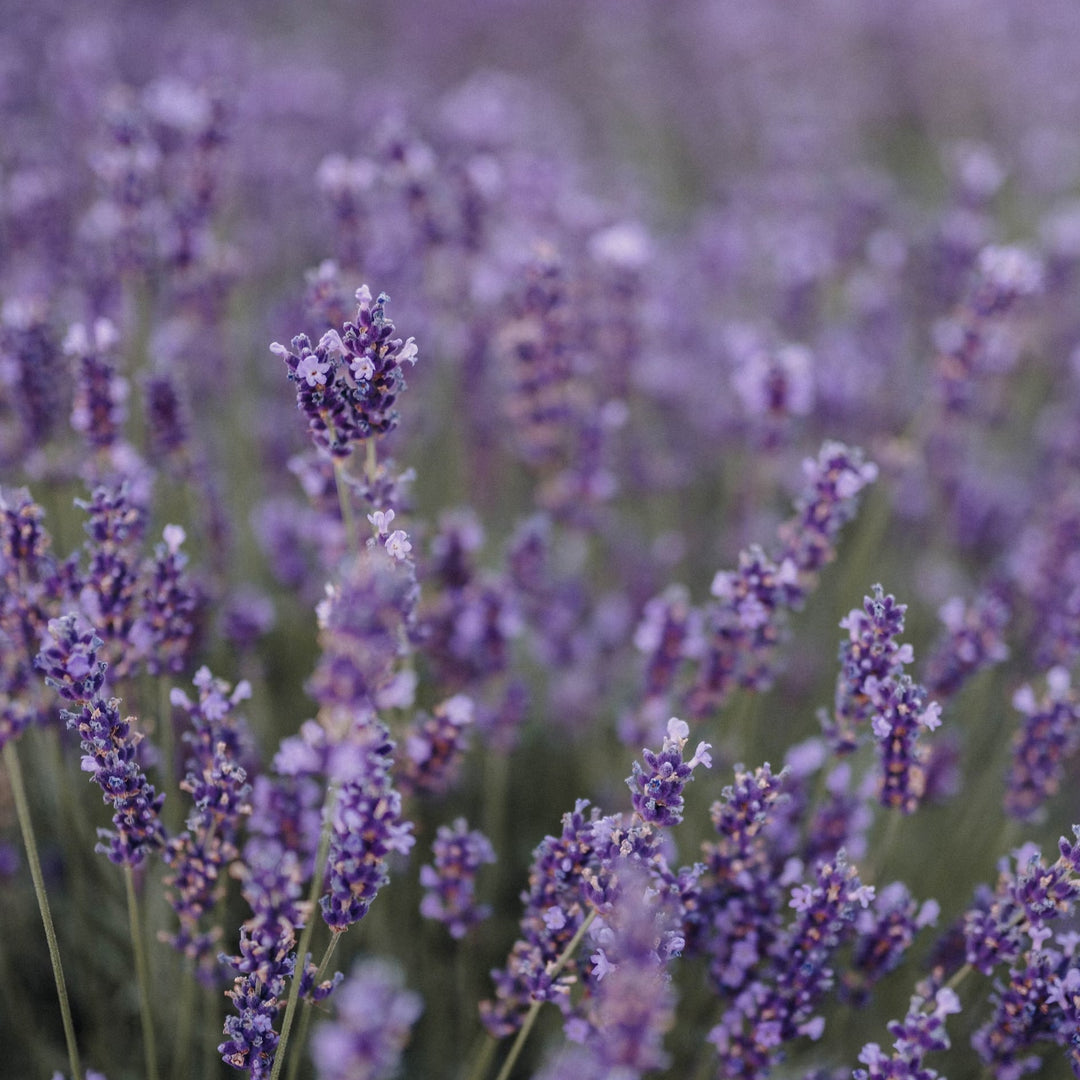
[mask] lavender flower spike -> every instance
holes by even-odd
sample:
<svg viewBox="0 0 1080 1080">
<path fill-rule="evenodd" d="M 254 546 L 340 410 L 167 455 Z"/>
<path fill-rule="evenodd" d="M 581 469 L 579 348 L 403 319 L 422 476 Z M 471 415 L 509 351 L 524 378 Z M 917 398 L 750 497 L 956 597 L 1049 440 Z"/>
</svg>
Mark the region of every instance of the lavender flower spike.
<svg viewBox="0 0 1080 1080">
<path fill-rule="evenodd" d="M 129 720 L 121 720 L 118 699 L 101 697 L 106 667 L 96 656 L 103 643 L 92 631 L 83 628 L 76 614 L 49 621 L 49 631 L 55 643 L 39 652 L 35 665 L 45 674 L 46 682 L 79 706 L 79 712 L 60 711 L 68 726 L 79 731 L 84 752 L 82 766 L 102 788 L 104 800 L 114 807 L 113 823 L 118 831 L 99 830 L 99 835 L 109 843 L 96 846 L 115 863 L 138 867 L 150 851 L 163 847 L 166 838 L 159 812 L 165 796 L 156 794 L 135 759 L 139 736 L 131 731 Z"/>
<path fill-rule="evenodd" d="M 626 781 L 631 790 L 634 809 L 643 820 L 662 826 L 674 826 L 682 820 L 683 788 L 692 778 L 693 771 L 699 764 L 711 769 L 712 761 L 710 754 L 711 744 L 700 741 L 692 758 L 684 762 L 683 753 L 689 734 L 689 725 L 673 716 L 668 722 L 666 736 L 659 754 L 644 748 L 643 755 L 647 770 L 635 761 L 632 774 Z"/>
<path fill-rule="evenodd" d="M 475 879 L 481 865 L 496 862 L 495 853 L 488 838 L 478 831 L 469 832 L 465 818 L 457 818 L 452 827 L 440 826 L 433 845 L 434 865 L 424 865 L 420 871 L 420 882 L 427 891 L 420 905 L 421 915 L 444 922 L 454 939 L 460 939 L 474 926 L 490 914 L 490 906 L 475 904 Z"/>
</svg>

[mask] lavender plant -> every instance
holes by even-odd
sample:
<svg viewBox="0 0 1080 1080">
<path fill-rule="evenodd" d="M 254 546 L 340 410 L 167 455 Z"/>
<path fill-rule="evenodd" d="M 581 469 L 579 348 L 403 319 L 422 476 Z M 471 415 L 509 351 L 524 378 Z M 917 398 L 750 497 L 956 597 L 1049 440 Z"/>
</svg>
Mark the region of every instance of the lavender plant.
<svg viewBox="0 0 1080 1080">
<path fill-rule="evenodd" d="M 0 893 L 0 1073 L 77 1079 L 422 1077 L 485 1080 L 1080 1076 L 1079 658 L 1080 654 L 1080 107 L 1071 93 L 1080 16 L 1069 0 L 934 0 L 893 8 L 841 0 L 725 6 L 699 0 L 510 4 L 375 0 L 359 11 L 232 6 L 185 0 L 166 14 L 125 0 L 82 6 L 47 0 L 0 11 Z"/>
</svg>

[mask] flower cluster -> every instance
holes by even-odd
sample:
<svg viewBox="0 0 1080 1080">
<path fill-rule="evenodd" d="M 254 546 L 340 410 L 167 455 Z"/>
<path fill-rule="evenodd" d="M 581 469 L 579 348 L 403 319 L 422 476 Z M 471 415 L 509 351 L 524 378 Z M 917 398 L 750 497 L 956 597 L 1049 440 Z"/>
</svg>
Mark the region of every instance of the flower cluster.
<svg viewBox="0 0 1080 1080">
<path fill-rule="evenodd" d="M 684 760 L 683 754 L 689 735 L 689 727 L 685 722 L 673 717 L 668 722 L 667 733 L 660 752 L 656 753 L 648 749 L 643 750 L 644 769 L 638 762 L 634 761 L 632 774 L 626 781 L 631 790 L 634 810 L 645 821 L 664 827 L 676 826 L 683 818 L 683 805 L 682 792 L 687 782 L 693 779 L 693 771 L 699 764 L 711 769 L 710 743 L 700 742 L 690 760 Z"/>
<path fill-rule="evenodd" d="M 186 775 L 179 788 L 190 795 L 194 807 L 188 817 L 186 831 L 170 839 L 162 856 L 171 869 L 165 880 L 166 894 L 181 924 L 176 932 L 162 937 L 190 959 L 203 978 L 211 977 L 214 944 L 220 935 L 219 929 L 203 930 L 199 924 L 224 894 L 223 872 L 239 855 L 237 839 L 243 817 L 251 812 L 247 774 L 242 762 L 245 755 L 245 739 L 238 720 L 230 715 L 234 707 L 251 695 L 250 684 L 241 681 L 234 689 L 203 666 L 193 679 L 199 697 L 195 703 L 179 688 L 173 690 L 169 699 L 173 707 L 183 711 L 190 726 L 183 736 L 190 749 Z"/>
<path fill-rule="evenodd" d="M 465 818 L 457 818 L 451 826 L 440 826 L 432 848 L 435 863 L 421 866 L 419 880 L 426 891 L 421 903 L 421 914 L 444 923 L 455 940 L 464 937 L 471 928 L 487 918 L 491 911 L 490 905 L 477 905 L 475 898 L 476 877 L 481 865 L 495 863 L 496 856 L 489 840 L 478 830 L 469 831 Z"/>
<path fill-rule="evenodd" d="M 48 630 L 52 641 L 40 651 L 34 663 L 49 685 L 79 709 L 60 711 L 69 728 L 78 731 L 84 752 L 82 767 L 102 789 L 104 800 L 114 808 L 113 823 L 116 831 L 98 830 L 103 842 L 96 847 L 114 862 L 132 867 L 140 865 L 150 852 L 161 849 L 166 842 L 165 831 L 159 815 L 165 795 L 158 795 L 149 783 L 136 757 L 140 736 L 132 730 L 132 719 L 121 719 L 119 699 L 103 696 L 107 664 L 97 658 L 103 641 L 74 614 L 49 621 Z"/>
<path fill-rule="evenodd" d="M 285 361 L 290 379 L 297 384 L 297 407 L 305 414 L 314 444 L 337 458 L 348 458 L 356 444 L 387 433 L 397 424 L 398 415 L 394 407 L 398 395 L 405 387 L 403 363 L 415 364 L 418 350 L 412 337 L 405 341 L 394 337 L 395 327 L 384 311 L 390 297 L 381 292 L 374 301 L 365 285 L 355 293 L 358 306 L 355 320 L 344 324 L 342 331 L 328 330 L 313 348 L 307 335 L 295 336 L 289 349 L 275 341 L 269 348 Z"/>
</svg>

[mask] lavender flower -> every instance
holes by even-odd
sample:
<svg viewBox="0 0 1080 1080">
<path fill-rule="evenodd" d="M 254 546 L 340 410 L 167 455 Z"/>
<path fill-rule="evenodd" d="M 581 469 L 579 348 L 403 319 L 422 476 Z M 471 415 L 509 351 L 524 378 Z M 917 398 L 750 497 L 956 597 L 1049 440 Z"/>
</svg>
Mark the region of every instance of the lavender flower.
<svg viewBox="0 0 1080 1080">
<path fill-rule="evenodd" d="M 63 347 L 76 366 L 75 391 L 71 419 L 72 428 L 84 436 L 91 450 L 111 449 L 123 436 L 123 428 L 127 418 L 127 402 L 130 392 L 129 382 L 115 371 L 114 356 L 119 339 L 118 331 L 108 319 L 99 318 L 90 330 L 81 324 L 75 324 L 70 328 Z"/>
<path fill-rule="evenodd" d="M 89 501 L 76 500 L 76 504 L 86 511 L 88 519 L 84 527 L 89 537 L 85 545 L 88 559 L 79 594 L 82 609 L 103 639 L 116 677 L 123 677 L 135 668 L 135 660 L 128 648 L 129 636 L 141 612 L 139 589 L 140 551 L 146 528 L 146 512 L 132 497 L 130 490 L 124 487 L 114 490 L 98 486 Z"/>
<path fill-rule="evenodd" d="M 96 658 L 103 642 L 73 614 L 49 621 L 49 631 L 53 643 L 42 649 L 35 662 L 48 684 L 79 707 L 79 711 L 61 710 L 61 715 L 70 729 L 78 730 L 84 752 L 82 766 L 102 788 L 104 800 L 114 807 L 113 823 L 117 831 L 99 830 L 99 836 L 108 843 L 98 843 L 96 850 L 106 854 L 115 863 L 138 867 L 150 852 L 160 849 L 167 842 L 159 812 L 165 796 L 156 794 L 136 760 L 136 747 L 141 737 L 131 731 L 131 720 L 121 720 L 118 698 L 105 699 L 101 696 L 107 665 Z"/>
<path fill-rule="evenodd" d="M 0 581 L 4 585 L 0 597 L 0 748 L 45 713 L 46 705 L 32 665 L 49 619 L 54 616 L 66 588 L 65 575 L 58 568 L 50 552 L 51 539 L 43 524 L 43 510 L 32 500 L 26 488 L 6 492 L 0 489 Z"/>
<path fill-rule="evenodd" d="M 885 680 L 902 672 L 903 666 L 911 662 L 914 654 L 910 645 L 902 645 L 896 640 L 903 631 L 906 605 L 898 604 L 892 595 L 886 596 L 880 585 L 874 585 L 872 597 L 864 597 L 863 610 L 853 609 L 839 625 L 848 632 L 848 639 L 841 644 L 840 655 L 841 670 L 837 682 L 833 717 L 824 730 L 838 752 L 852 750 L 856 744 L 857 729 L 871 718 L 876 710 L 869 691 Z"/>
<path fill-rule="evenodd" d="M 389 741 L 386 730 L 377 720 L 354 732 L 358 740 L 354 748 L 360 759 L 342 783 L 333 808 L 327 891 L 320 902 L 324 920 L 333 931 L 340 932 L 365 915 L 379 890 L 388 880 L 386 862 L 391 852 L 408 853 L 415 841 L 412 835 L 412 823 L 401 821 L 401 795 L 393 788 L 389 770 L 393 743 Z"/>
<path fill-rule="evenodd" d="M 202 667 L 194 678 L 199 700 L 194 704 L 183 691 L 174 688 L 169 701 L 186 713 L 192 728 L 183 735 L 191 750 L 186 776 L 179 786 L 192 797 L 193 808 L 183 833 L 169 840 L 163 857 L 171 872 L 165 879 L 166 895 L 177 914 L 180 925 L 176 934 L 163 934 L 161 938 L 190 958 L 203 979 L 211 977 L 209 961 L 220 930 L 200 930 L 201 920 L 225 894 L 222 873 L 238 856 L 237 836 L 241 819 L 251 812 L 247 774 L 240 760 L 244 752 L 243 736 L 236 720 L 228 713 L 251 693 L 249 684 L 242 682 L 234 689 Z"/>
<path fill-rule="evenodd" d="M 409 633 L 417 597 L 416 583 L 411 564 L 397 560 L 379 548 L 361 550 L 344 566 L 338 582 L 327 586 L 326 596 L 317 608 L 322 654 L 308 690 L 324 708 L 339 705 L 355 707 L 371 701 L 374 695 L 392 679 L 396 662 L 407 652 Z"/>
<path fill-rule="evenodd" d="M 926 660 L 926 684 L 929 692 L 940 698 L 954 695 L 972 674 L 984 668 L 1001 662 L 1008 657 L 1009 652 L 1002 635 L 1010 617 L 1009 608 L 997 591 L 989 589 L 978 594 L 968 607 L 959 597 L 953 597 L 940 608 L 939 615 L 944 627 L 942 638 Z"/>
<path fill-rule="evenodd" d="M 402 763 L 402 790 L 406 795 L 417 792 L 445 792 L 453 783 L 465 750 L 469 731 L 473 725 L 475 708 L 471 698 L 459 693 L 436 705 L 431 716 L 420 714 L 410 725 L 405 735 L 405 753 Z"/>
<path fill-rule="evenodd" d="M 241 929 L 238 955 L 218 957 L 238 972 L 232 988 L 226 992 L 236 1012 L 226 1018 L 224 1028 L 225 1041 L 217 1048 L 224 1061 L 234 1068 L 246 1070 L 254 1080 L 263 1080 L 270 1075 L 278 1042 L 274 1021 L 295 966 L 296 931 L 308 919 L 307 905 L 301 901 L 303 874 L 297 855 L 277 842 L 257 838 L 245 846 L 243 893 L 253 912 Z"/>
<path fill-rule="evenodd" d="M 404 989 L 400 971 L 384 962 L 368 960 L 357 962 L 337 993 L 337 1019 L 320 1024 L 315 1030 L 312 1039 L 312 1054 L 319 1080 L 387 1080 L 397 1073 L 402 1052 L 423 1006 L 419 995 Z"/>
<path fill-rule="evenodd" d="M 824 1018 L 813 1012 L 834 982 L 834 971 L 829 965 L 834 953 L 850 935 L 857 905 L 865 908 L 872 901 L 875 889 L 861 884 L 854 869 L 839 859 L 833 863 L 819 863 L 812 880 L 791 888 L 789 906 L 796 915 L 769 947 L 762 972 L 747 984 L 706 1038 L 716 1047 L 719 1058 L 718 1076 L 764 1078 L 780 1055 L 783 1043 L 802 1035 L 818 1039 L 824 1029 Z"/>
<path fill-rule="evenodd" d="M 935 923 L 940 910 L 936 901 L 927 901 L 919 906 L 902 882 L 894 882 L 876 892 L 872 907 L 859 911 L 856 918 L 856 938 L 852 968 L 841 976 L 841 996 L 855 1007 L 863 1007 L 869 1000 L 871 986 L 901 963 L 918 930 Z"/>
<path fill-rule="evenodd" d="M 143 657 L 147 671 L 153 675 L 169 672 L 176 675 L 183 669 L 195 630 L 194 619 L 199 599 L 197 591 L 184 571 L 187 564 L 187 557 L 180 549 L 186 538 L 184 529 L 177 525 L 166 525 L 163 531 L 163 542 L 156 545 L 153 559 L 148 568 L 147 580 L 142 591 L 141 614 L 130 630 L 129 639 L 135 650 Z"/>
<path fill-rule="evenodd" d="M 891 1021 L 888 1032 L 895 1037 L 893 1054 L 889 1057 L 877 1043 L 870 1043 L 863 1047 L 858 1060 L 867 1067 L 853 1070 L 854 1080 L 897 1080 L 901 1077 L 919 1077 L 925 1080 L 936 1080 L 937 1072 L 924 1066 L 923 1061 L 926 1053 L 948 1049 L 950 1044 L 945 1027 L 945 1017 L 960 1012 L 960 1002 L 954 991 L 948 988 L 936 988 L 930 983 L 912 998 L 907 1015 L 903 1022 Z M 932 1006 L 929 1012 L 923 1010 L 932 997 Z"/>
<path fill-rule="evenodd" d="M 384 312 L 389 298 L 384 292 L 373 301 L 366 285 L 356 292 L 358 306 L 355 321 L 345 323 L 340 334 L 333 329 L 324 334 L 314 348 L 305 334 L 293 338 L 291 350 L 275 342 L 270 349 L 285 361 L 291 380 L 297 384 L 297 406 L 308 418 L 309 430 L 316 445 L 339 459 L 350 456 L 354 444 L 388 432 L 397 424 L 396 397 L 405 387 L 402 363 L 416 363 L 417 348 L 412 338 L 405 341 L 393 337 L 395 328 Z"/>
<path fill-rule="evenodd" d="M 1036 821 L 1045 814 L 1045 804 L 1057 791 L 1063 778 L 1066 764 L 1080 746 L 1080 700 L 1071 686 L 1068 671 L 1055 666 L 1046 675 L 1047 690 L 1038 700 L 1031 685 L 1026 684 L 1014 693 L 1013 706 L 1025 716 L 1022 726 L 1014 738 L 1012 760 L 1005 799 L 1005 811 L 1015 819 L 1026 822 Z"/>
<path fill-rule="evenodd" d="M 699 764 L 711 769 L 712 759 L 708 752 L 712 744 L 699 742 L 694 755 L 688 760 L 683 760 L 683 752 L 689 736 L 689 727 L 685 722 L 673 717 L 667 723 L 667 734 L 659 754 L 647 749 L 643 750 L 644 768 L 635 760 L 632 774 L 626 781 L 632 792 L 632 800 L 635 812 L 645 821 L 664 827 L 676 826 L 682 819 L 682 792 L 686 783 L 693 779 L 692 772 Z"/>
<path fill-rule="evenodd" d="M 469 831 L 465 818 L 457 818 L 451 826 L 440 826 L 432 848 L 435 863 L 421 866 L 419 882 L 426 890 L 420 906 L 421 915 L 444 923 L 455 940 L 464 937 L 472 927 L 487 918 L 491 910 L 489 905 L 477 905 L 475 901 L 475 879 L 481 865 L 495 863 L 496 856 L 489 840 L 479 831 Z"/>
<path fill-rule="evenodd" d="M 807 592 L 817 573 L 835 557 L 835 545 L 841 529 L 856 513 L 861 492 L 878 477 L 878 468 L 874 463 L 865 461 L 860 449 L 828 440 L 821 447 L 816 459 L 804 459 L 804 490 L 796 503 L 796 515 L 779 528 L 781 553 L 777 560 L 782 566 L 789 558 L 799 573 L 803 594 Z"/>
</svg>

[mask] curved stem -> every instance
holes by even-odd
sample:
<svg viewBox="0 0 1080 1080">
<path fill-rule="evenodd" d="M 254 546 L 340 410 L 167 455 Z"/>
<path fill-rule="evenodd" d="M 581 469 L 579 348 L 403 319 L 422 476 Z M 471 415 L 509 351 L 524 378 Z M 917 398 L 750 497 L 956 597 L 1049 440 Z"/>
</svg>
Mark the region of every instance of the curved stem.
<svg viewBox="0 0 1080 1080">
<path fill-rule="evenodd" d="M 3 746 L 3 755 L 23 839 L 36 897 L 44 928 L 57 991 L 64 1033 L 73 1080 L 82 1080 L 83 1075 L 77 1047 L 69 1000 L 54 926 L 49 905 L 20 764 L 14 741 L 9 739 Z"/>
<path fill-rule="evenodd" d="M 158 1080 L 156 1041 L 153 1021 L 150 1008 L 150 984 L 148 962 L 139 916 L 138 905 L 134 882 L 134 869 L 128 864 L 124 869 L 130 932 L 134 956 L 140 1003 L 140 1017 L 143 1037 L 147 1076 L 148 1080 Z"/>
<path fill-rule="evenodd" d="M 323 885 L 324 870 L 328 857 L 332 831 L 333 813 L 337 795 L 337 787 L 332 785 L 328 790 L 324 808 L 324 823 L 314 864 L 308 898 L 309 914 L 297 945 L 294 971 L 278 1044 L 276 1050 L 270 1080 L 279 1080 L 284 1060 L 284 1051 L 297 1009 L 307 953 L 313 934 L 318 901 Z"/>
<path fill-rule="evenodd" d="M 495 1080 L 508 1080 L 514 1065 L 522 1050 L 543 1002 L 539 1000 L 534 1000 L 516 1037 L 509 1054 Z M 570 959 L 597 915 L 595 908 L 587 916 L 557 960 L 547 966 L 547 974 L 551 979 L 555 979 Z"/>
</svg>

